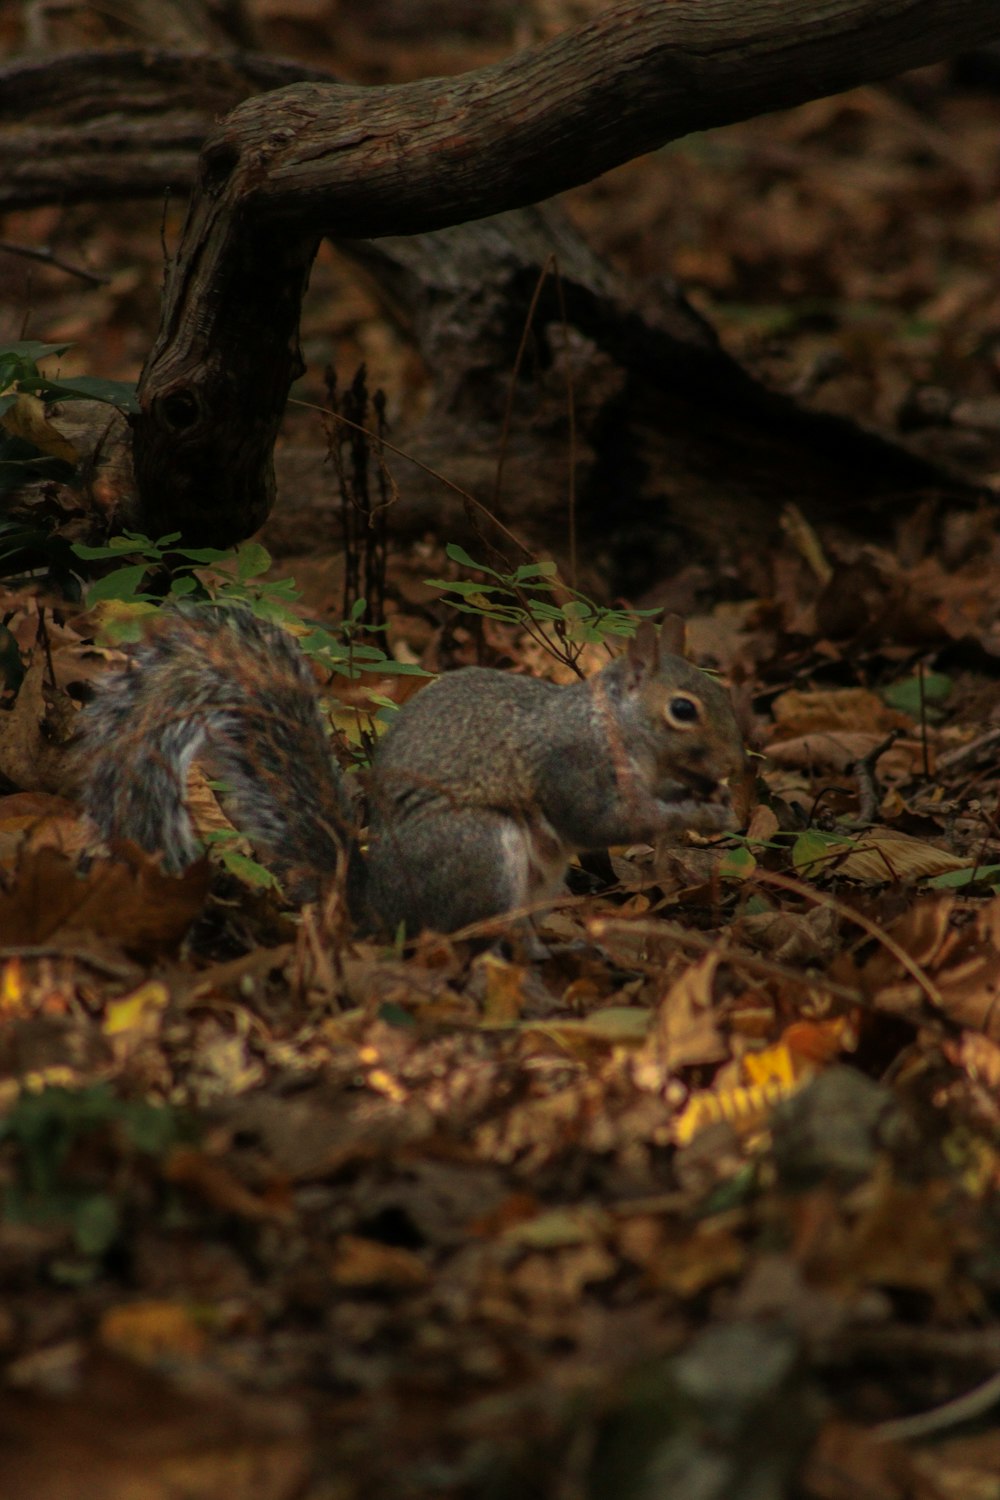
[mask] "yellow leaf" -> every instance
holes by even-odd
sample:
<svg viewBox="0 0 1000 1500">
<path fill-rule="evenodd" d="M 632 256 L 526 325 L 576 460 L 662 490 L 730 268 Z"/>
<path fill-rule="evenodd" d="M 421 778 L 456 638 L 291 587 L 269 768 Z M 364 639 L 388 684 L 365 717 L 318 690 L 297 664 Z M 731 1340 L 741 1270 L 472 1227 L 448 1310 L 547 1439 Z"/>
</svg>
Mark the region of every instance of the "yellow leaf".
<svg viewBox="0 0 1000 1500">
<path fill-rule="evenodd" d="M 162 1013 L 169 1001 L 169 991 L 161 981 L 147 981 L 131 994 L 109 1002 L 106 1008 L 103 1025 L 104 1033 L 109 1036 L 138 1031 L 146 1035 L 155 1033 L 158 1028 Z"/>
<path fill-rule="evenodd" d="M 583 1019 L 569 1019 L 550 1022 L 529 1022 L 524 1030 L 545 1035 L 556 1039 L 580 1039 L 600 1042 L 612 1045 L 636 1045 L 644 1042 L 651 1023 L 651 1013 L 645 1009 L 621 1006 L 604 1007 Z"/>
<path fill-rule="evenodd" d="M 759 1052 L 746 1054 L 742 1060 L 742 1069 L 750 1086 L 765 1087 L 772 1085 L 789 1088 L 794 1085 L 801 1070 L 796 1067 L 795 1061 L 787 1046 L 779 1044 Z"/>
<path fill-rule="evenodd" d="M 46 418 L 44 404 L 36 395 L 20 392 L 13 403 L 0 417 L 0 423 L 11 436 L 18 437 L 30 443 L 49 456 L 76 465 L 79 460 L 79 454 L 71 442 Z"/>
<path fill-rule="evenodd" d="M 674 1124 L 672 1134 L 677 1144 L 683 1146 L 688 1144 L 706 1127 L 724 1122 L 745 1129 L 757 1126 L 765 1119 L 774 1106 L 797 1091 L 804 1082 L 804 1078 L 793 1084 L 770 1083 L 726 1090 L 718 1093 L 708 1091 L 694 1094 Z"/>
<path fill-rule="evenodd" d="M 492 953 L 486 953 L 479 961 L 477 966 L 485 981 L 485 991 L 482 1004 L 481 1023 L 484 1028 L 508 1027 L 519 1019 L 525 1001 L 524 988 L 525 970 L 523 966 L 513 964 Z"/>
<path fill-rule="evenodd" d="M 159 608 L 157 604 L 140 601 L 132 601 L 110 598 L 96 602 L 89 611 L 89 617 L 94 620 L 98 640 L 104 645 L 137 641 L 142 638 L 143 626 L 150 615 L 155 614 Z"/>
<path fill-rule="evenodd" d="M 26 991 L 21 959 L 16 956 L 5 962 L 0 971 L 0 1012 L 19 1012 L 25 999 Z"/>
</svg>

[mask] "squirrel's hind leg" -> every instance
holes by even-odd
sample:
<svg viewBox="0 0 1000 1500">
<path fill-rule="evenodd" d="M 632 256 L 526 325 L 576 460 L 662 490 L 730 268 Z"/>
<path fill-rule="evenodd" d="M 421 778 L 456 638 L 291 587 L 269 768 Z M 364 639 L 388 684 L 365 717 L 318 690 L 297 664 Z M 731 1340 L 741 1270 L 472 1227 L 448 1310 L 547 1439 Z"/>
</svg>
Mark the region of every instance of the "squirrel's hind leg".
<svg viewBox="0 0 1000 1500">
<path fill-rule="evenodd" d="M 426 929 L 449 933 L 527 905 L 533 900 L 531 847 L 526 829 L 515 818 L 479 807 L 458 806 L 423 812 L 392 827 L 373 831 L 368 868 L 368 899 L 372 923 L 387 936 L 394 936 L 401 924 L 411 938 Z"/>
</svg>

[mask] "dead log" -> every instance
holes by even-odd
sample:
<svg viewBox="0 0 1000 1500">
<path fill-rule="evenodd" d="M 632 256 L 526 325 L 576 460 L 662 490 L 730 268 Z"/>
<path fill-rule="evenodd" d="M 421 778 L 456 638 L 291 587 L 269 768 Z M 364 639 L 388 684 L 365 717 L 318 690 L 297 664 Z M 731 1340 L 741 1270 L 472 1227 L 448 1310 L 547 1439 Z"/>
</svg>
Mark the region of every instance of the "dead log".
<svg viewBox="0 0 1000 1500">
<path fill-rule="evenodd" d="M 732 6 L 729 0 L 663 5 L 660 0 L 619 0 L 592 21 L 542 46 L 457 78 L 380 88 L 301 83 L 243 102 L 211 134 L 202 151 L 196 191 L 168 282 L 160 330 L 140 382 L 133 451 L 141 501 L 148 524 L 205 540 L 230 541 L 259 527 L 274 497 L 273 446 L 288 387 L 302 367 L 297 341 L 299 307 L 319 235 L 357 238 L 424 232 L 536 201 L 678 136 L 870 80 L 989 39 L 1000 30 L 995 0 L 813 0 L 806 16 L 800 4 Z"/>
<path fill-rule="evenodd" d="M 972 500 L 974 488 L 899 445 L 844 418 L 812 411 L 757 382 L 721 348 L 711 327 L 667 280 L 638 290 L 593 253 L 557 207 L 545 205 L 430 234 L 341 244 L 340 249 L 365 268 L 434 374 L 434 400 L 417 427 L 392 435 L 423 468 L 390 454 L 387 461 L 400 490 L 391 519 L 396 537 L 436 530 L 486 556 L 460 495 L 437 480 L 434 470 L 476 497 L 529 544 L 566 554 L 571 490 L 579 552 L 608 589 L 632 596 L 701 554 L 725 562 L 777 539 L 782 510 L 793 501 L 832 533 L 883 536 L 921 499 Z M 279 504 L 267 525 L 268 545 L 281 554 L 327 546 L 337 511 L 331 475 L 320 451 L 282 448 L 278 455 Z M 515 383 L 507 445 L 500 443 L 526 310 L 535 299 L 531 358 Z M 567 362 L 576 406 L 575 439 L 571 447 L 567 401 Z M 504 548 L 493 529 L 479 521 L 483 538 Z"/>
<path fill-rule="evenodd" d="M 58 203 L 66 205 L 126 199 L 162 198 L 167 191 L 188 194 L 194 181 L 198 154 L 213 123 L 245 98 L 299 81 L 334 81 L 327 70 L 312 70 L 297 62 L 245 53 L 153 48 L 127 48 L 58 54 L 44 59 L 19 60 L 0 69 L 0 212 Z"/>
<path fill-rule="evenodd" d="M 306 85 L 244 104 L 213 134 L 171 282 L 158 344 L 146 368 L 137 443 L 144 492 L 125 522 L 225 542 L 254 528 L 270 505 L 272 441 L 295 363 L 297 313 L 318 230 L 335 212 L 354 234 L 415 226 L 446 214 L 478 212 L 503 195 L 525 196 L 589 176 L 596 165 L 690 128 L 813 94 L 937 55 L 1000 26 L 982 5 L 920 1 L 854 6 L 839 1 L 816 6 L 817 31 L 797 36 L 795 17 L 767 32 L 763 18 L 717 5 L 617 5 L 577 33 L 465 78 L 382 90 Z M 431 420 L 420 434 L 401 434 L 405 446 L 488 500 L 492 495 L 503 379 L 482 380 L 483 370 L 507 372 L 540 268 L 556 252 L 569 321 L 606 364 L 597 381 L 592 360 L 576 375 L 580 408 L 575 474 L 582 526 L 624 555 L 638 536 L 649 560 L 703 532 L 711 499 L 710 539 L 771 526 L 792 472 L 797 497 L 820 519 L 901 494 L 962 487 L 892 444 L 763 390 L 729 358 L 676 290 L 665 286 L 642 302 L 592 256 L 560 214 L 516 213 L 442 234 L 344 246 L 374 274 L 392 307 L 402 311 L 440 381 Z M 253 58 L 144 51 L 70 57 L 6 70 L 0 112 L 0 160 L 9 157 L 28 116 L 38 181 L 8 173 L 8 203 L 159 192 L 169 179 L 184 186 L 210 115 L 255 88 L 285 80 L 294 65 Z M 514 432 L 501 499 L 511 515 L 557 516 L 566 488 L 565 407 L 548 392 L 549 416 L 539 420 L 540 387 L 523 394 L 532 422 Z M 455 514 L 440 486 L 409 470 L 396 523 L 451 525 Z M 604 109 L 626 84 L 638 88 L 638 103 L 591 122 L 596 158 L 576 143 L 595 101 Z M 547 330 L 556 315 L 551 285 L 538 304 L 541 339 L 557 362 Z M 782 81 L 783 64 L 813 69 Z"/>
</svg>

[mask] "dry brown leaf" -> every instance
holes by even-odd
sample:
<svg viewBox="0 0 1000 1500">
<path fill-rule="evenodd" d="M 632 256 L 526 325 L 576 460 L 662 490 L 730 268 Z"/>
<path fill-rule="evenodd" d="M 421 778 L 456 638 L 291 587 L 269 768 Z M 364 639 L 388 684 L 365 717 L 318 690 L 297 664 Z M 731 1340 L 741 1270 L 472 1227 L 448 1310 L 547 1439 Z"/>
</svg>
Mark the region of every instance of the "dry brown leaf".
<svg viewBox="0 0 1000 1500">
<path fill-rule="evenodd" d="M 331 1268 L 331 1277 L 335 1284 L 344 1287 L 363 1288 L 392 1287 L 404 1289 L 423 1286 L 429 1278 L 428 1266 L 415 1253 L 403 1247 L 390 1245 L 355 1235 L 345 1234 L 338 1238 Z"/>
<path fill-rule="evenodd" d="M 504 1026 L 514 1024 L 520 1017 L 525 1001 L 525 967 L 510 962 L 489 951 L 477 961 L 477 967 L 484 981 L 482 1004 L 482 1019 L 484 1026 Z"/>
<path fill-rule="evenodd" d="M 976 1032 L 966 1031 L 957 1040 L 947 1039 L 944 1045 L 944 1051 L 956 1064 L 967 1072 L 969 1077 L 981 1085 L 1000 1102 L 1000 1044 Z"/>
<path fill-rule="evenodd" d="M 886 735 L 858 730 L 817 730 L 805 734 L 770 741 L 762 751 L 771 764 L 786 769 L 808 769 L 822 767 L 843 775 L 884 741 Z M 921 740 L 905 738 L 896 741 L 879 759 L 879 774 L 886 779 L 901 780 L 913 774 L 923 774 L 925 749 Z M 934 766 L 933 752 L 929 746 L 926 752 L 932 771 Z"/>
<path fill-rule="evenodd" d="M 154 1365 L 166 1355 L 186 1359 L 195 1359 L 203 1353 L 207 1342 L 204 1328 L 200 1326 L 190 1305 L 181 1302 L 165 1300 L 148 1300 L 110 1307 L 100 1319 L 99 1337 L 107 1349 L 143 1364 Z"/>
<path fill-rule="evenodd" d="M 939 1491 L 928 1485 L 917 1485 L 910 1455 L 898 1446 L 877 1441 L 866 1428 L 832 1420 L 825 1425 L 801 1475 L 807 1500 L 869 1500 L 944 1500 Z"/>
<path fill-rule="evenodd" d="M 590 1242 L 552 1251 L 530 1253 L 511 1271 L 509 1279 L 513 1289 L 531 1303 L 575 1307 L 588 1286 L 608 1279 L 614 1275 L 618 1266 L 616 1257 L 599 1243 Z"/>
<path fill-rule="evenodd" d="M 68 947 L 85 937 L 95 937 L 127 952 L 154 952 L 179 942 L 204 905 L 209 879 L 206 865 L 199 863 L 179 877 L 164 875 L 157 861 L 134 846 L 128 846 L 123 859 L 95 862 L 86 874 L 79 873 L 72 861 L 55 849 L 44 847 L 21 858 L 0 895 L 0 941 L 11 944 L 56 944 Z"/>
<path fill-rule="evenodd" d="M 956 1264 L 974 1245 L 975 1239 L 963 1222 L 947 1212 L 953 1190 L 950 1184 L 937 1180 L 914 1187 L 894 1181 L 886 1170 L 853 1194 L 855 1213 L 827 1215 L 822 1234 L 812 1236 L 802 1250 L 803 1266 L 810 1281 L 850 1290 L 870 1286 L 917 1291 L 942 1299 L 942 1304 L 957 1310 L 961 1301 L 955 1273 Z M 900 1233 L 900 1225 L 906 1225 L 906 1235 Z"/>
<path fill-rule="evenodd" d="M 775 910 L 741 915 L 734 924 L 733 936 L 745 940 L 753 950 L 771 954 L 780 962 L 806 965 L 830 960 L 836 950 L 839 930 L 839 917 L 827 907 L 817 906 L 804 912 Z"/>
<path fill-rule="evenodd" d="M 825 853 L 810 864 L 800 866 L 801 874 L 816 875 L 827 865 L 839 875 L 866 882 L 880 883 L 933 877 L 951 871 L 970 868 L 968 858 L 955 855 L 925 841 L 888 827 L 874 827 L 840 845 L 830 847 Z"/>
<path fill-rule="evenodd" d="M 29 1500 L 179 1500 L 218 1500 L 221 1495 L 239 1496 L 241 1500 L 296 1500 L 310 1468 L 309 1442 L 301 1409 L 274 1396 L 229 1398 L 212 1388 L 186 1393 L 134 1363 L 107 1355 L 86 1361 L 78 1388 L 69 1396 L 52 1396 L 9 1390 L 0 1399 L 0 1494 Z"/>
<path fill-rule="evenodd" d="M 221 1160 L 195 1148 L 177 1147 L 172 1151 L 163 1168 L 165 1178 L 172 1183 L 185 1187 L 216 1208 L 252 1221 L 276 1221 L 287 1224 L 292 1216 L 288 1190 L 282 1180 L 276 1179 L 270 1197 L 258 1196 L 243 1185 Z"/>
<path fill-rule="evenodd" d="M 843 731 L 870 734 L 880 730 L 882 738 L 891 729 L 912 729 L 912 721 L 908 716 L 888 707 L 877 695 L 861 688 L 807 691 L 790 690 L 777 696 L 772 706 L 773 717 L 785 737 L 828 731 Z"/>
<path fill-rule="evenodd" d="M 709 1222 L 696 1227 L 695 1232 L 661 1246 L 645 1267 L 645 1282 L 658 1291 L 668 1291 L 684 1299 L 689 1299 L 721 1281 L 737 1277 L 745 1266 L 748 1256 L 747 1248 L 732 1231 Z"/>
<path fill-rule="evenodd" d="M 24 853 L 43 847 L 51 847 L 70 857 L 78 856 L 90 848 L 93 840 L 86 821 L 79 817 L 75 808 L 64 798 L 44 793 L 21 793 L 0 800 L 0 867 L 10 870 Z"/>
<path fill-rule="evenodd" d="M 746 839 L 751 844 L 755 841 L 766 843 L 771 840 L 778 831 L 780 826 L 778 818 L 772 809 L 765 803 L 759 803 L 754 809 L 747 828 Z"/>
<path fill-rule="evenodd" d="M 43 651 L 36 651 L 24 677 L 12 708 L 0 714 L 0 774 L 16 787 L 31 790 L 40 788 L 42 771 L 51 761 L 53 746 L 43 729 L 48 710 L 44 693 L 47 665 Z"/>
<path fill-rule="evenodd" d="M 944 1014 L 957 1025 L 980 1031 L 993 1040 L 1000 1040 L 1000 946 L 996 940 L 1000 896 L 978 908 L 972 921 L 955 921 L 957 914 L 968 910 L 956 896 L 926 897 L 914 902 L 904 915 L 888 929 L 892 939 L 927 976 Z M 895 955 L 883 946 L 870 956 L 857 972 L 857 980 L 875 1006 L 896 1013 L 919 1016 L 928 1002 L 926 990 L 905 970 Z M 842 959 L 838 966 L 842 972 L 848 962 Z"/>
<path fill-rule="evenodd" d="M 968 1430 L 950 1437 L 938 1435 L 933 1442 L 915 1445 L 911 1457 L 914 1476 L 927 1491 L 928 1500 L 980 1500 L 997 1500 L 1000 1492 L 1000 1434 L 994 1421 L 983 1431 Z M 905 1492 L 915 1496 L 915 1500 L 924 1500 L 918 1489 Z"/>
<path fill-rule="evenodd" d="M 717 1027 L 713 1010 L 715 980 L 722 954 L 709 953 L 687 967 L 677 980 L 670 986 L 657 1005 L 650 1035 L 645 1051 L 654 1056 L 664 1074 L 674 1073 L 687 1066 L 717 1062 L 727 1056 L 728 1049 Z"/>
</svg>

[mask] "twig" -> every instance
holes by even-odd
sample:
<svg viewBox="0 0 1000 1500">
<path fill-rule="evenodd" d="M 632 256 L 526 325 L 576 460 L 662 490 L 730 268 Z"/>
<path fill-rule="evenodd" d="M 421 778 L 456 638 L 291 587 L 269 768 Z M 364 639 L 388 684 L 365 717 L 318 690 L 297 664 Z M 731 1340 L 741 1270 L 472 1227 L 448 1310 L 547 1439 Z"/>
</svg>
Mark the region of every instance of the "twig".
<svg viewBox="0 0 1000 1500">
<path fill-rule="evenodd" d="M 936 1408 L 907 1417 L 877 1424 L 868 1434 L 878 1442 L 899 1442 L 922 1438 L 933 1433 L 980 1417 L 1000 1400 L 1000 1373 L 996 1373 L 974 1389 Z"/>
<path fill-rule="evenodd" d="M 443 474 L 385 438 L 379 438 L 377 433 L 349 419 L 331 408 L 292 397 L 288 404 L 317 412 L 364 433 L 390 452 L 414 465 L 435 480 L 461 497 L 463 501 L 479 510 L 526 558 L 533 559 L 534 555 L 529 545 L 502 523 L 485 505 L 469 492 Z"/>
<path fill-rule="evenodd" d="M 540 269 L 523 324 L 520 338 L 509 380 L 502 425 L 499 440 L 497 460 L 492 499 L 493 513 L 499 512 L 501 497 L 503 472 L 508 445 L 518 378 L 527 348 L 529 336 L 533 330 L 534 319 L 544 284 L 550 272 L 555 270 L 555 255 L 550 253 Z"/>
<path fill-rule="evenodd" d="M 49 264 L 92 285 L 108 285 L 111 278 L 92 272 L 63 260 L 48 247 L 35 247 L 23 245 L 0 238 L 0 251 Z"/>
<path fill-rule="evenodd" d="M 112 978 L 127 980 L 132 979 L 139 970 L 139 965 L 128 966 L 115 963 L 81 949 L 65 948 L 55 945 L 6 945 L 0 948 L 0 961 L 11 958 L 24 958 L 29 959 L 56 958 L 69 959 L 91 967 L 96 971 Z"/>
<path fill-rule="evenodd" d="M 600 918 L 588 924 L 588 929 L 596 938 L 601 938 L 609 931 L 619 930 L 625 933 L 638 933 L 651 938 L 668 938 L 680 946 L 692 948 L 699 952 L 717 952 L 724 946 L 723 961 L 735 968 L 740 967 L 763 978 L 769 978 L 820 991 L 849 1005 L 864 1007 L 867 1001 L 861 993 L 849 987 L 827 979 L 822 975 L 794 969 L 780 963 L 743 950 L 722 945 L 718 936 L 713 937 L 665 919 L 655 921 L 620 918 Z"/>
<path fill-rule="evenodd" d="M 814 890 L 801 882 L 758 868 L 752 877 L 767 884 L 771 884 L 807 899 L 820 906 L 825 906 L 847 920 L 854 923 L 883 946 L 896 959 L 915 981 L 933 1006 L 939 1010 L 944 1010 L 944 1001 L 940 991 L 921 967 L 883 928 L 851 907 L 826 893 Z"/>
<path fill-rule="evenodd" d="M 1000 741 L 1000 728 L 993 728 L 966 744 L 940 754 L 936 759 L 939 770 L 953 769 L 964 761 L 973 757 L 981 751 L 990 749 Z"/>
<path fill-rule="evenodd" d="M 874 821 L 879 799 L 875 772 L 878 760 L 893 744 L 902 732 L 897 728 L 892 730 L 882 742 L 874 747 L 855 763 L 854 769 L 859 788 L 859 807 L 857 820 L 852 820 L 850 826 L 869 827 Z M 923 750 L 926 758 L 926 737 Z"/>
</svg>

